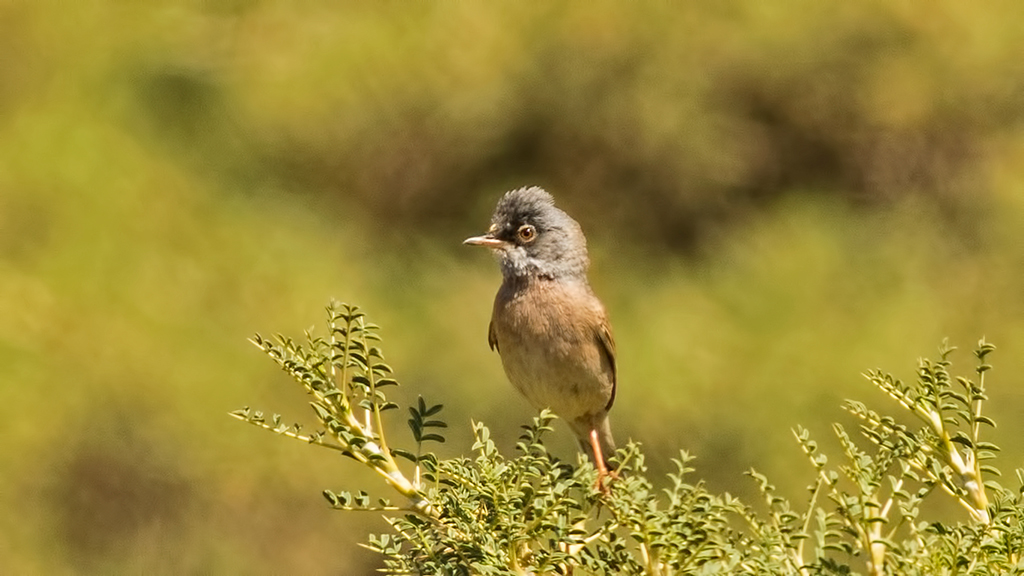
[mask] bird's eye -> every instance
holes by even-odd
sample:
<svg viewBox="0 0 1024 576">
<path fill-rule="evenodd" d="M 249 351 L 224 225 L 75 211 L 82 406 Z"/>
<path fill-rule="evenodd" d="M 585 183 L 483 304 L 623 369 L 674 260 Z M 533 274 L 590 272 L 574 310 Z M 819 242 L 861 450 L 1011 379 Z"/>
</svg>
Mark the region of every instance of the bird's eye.
<svg viewBox="0 0 1024 576">
<path fill-rule="evenodd" d="M 525 242 L 529 242 L 533 240 L 536 235 L 536 230 L 533 225 L 525 224 L 520 226 L 517 233 L 520 239 Z"/>
</svg>

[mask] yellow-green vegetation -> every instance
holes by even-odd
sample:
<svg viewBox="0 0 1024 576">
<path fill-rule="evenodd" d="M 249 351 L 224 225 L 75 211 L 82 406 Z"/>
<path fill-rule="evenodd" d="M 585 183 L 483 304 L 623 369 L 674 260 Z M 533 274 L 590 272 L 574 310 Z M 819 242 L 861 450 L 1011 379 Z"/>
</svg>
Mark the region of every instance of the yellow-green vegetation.
<svg viewBox="0 0 1024 576">
<path fill-rule="evenodd" d="M 608 306 L 619 349 L 621 386 L 612 415 L 619 437 L 640 440 L 654 472 L 673 471 L 671 460 L 684 447 L 714 491 L 757 492 L 742 472 L 754 465 L 789 495 L 802 495 L 805 468 L 796 471 L 791 427 L 801 423 L 820 439 L 842 414 L 840 399 L 870 393 L 859 373 L 931 354 L 937 341 L 973 342 L 983 335 L 1000 344 L 1000 383 L 988 389 L 1000 438 L 1024 437 L 1024 396 L 1013 375 L 1024 373 L 1024 107 L 1024 7 L 1006 0 L 979 8 L 948 0 L 929 5 L 707 2 L 689 4 L 380 2 L 351 5 L 271 0 L 141 3 L 15 1 L 0 6 L 0 445 L 0 573 L 367 573 L 379 560 L 354 546 L 380 519 L 327 511 L 317 491 L 346 487 L 354 468 L 255 433 L 223 415 L 250 402 L 297 415 L 308 409 L 246 340 L 256 331 L 300 332 L 330 297 L 360 303 L 381 326 L 407 401 L 419 393 L 447 406 L 449 456 L 469 451 L 469 419 L 486 422 L 499 446 L 511 447 L 531 412 L 512 392 L 486 344 L 486 322 L 498 274 L 492 263 L 458 243 L 484 228 L 496 195 L 513 186 L 542 184 L 582 223 L 591 242 L 593 285 Z M 548 438 L 559 455 L 573 458 L 572 438 L 558 430 Z M 1002 458 L 1020 462 L 1024 445 L 1004 441 Z"/>
<path fill-rule="evenodd" d="M 982 339 L 974 350 L 975 374 L 962 376 L 951 373 L 953 347 L 943 341 L 936 360 L 919 359 L 914 380 L 906 381 L 876 369 L 866 376 L 892 403 L 878 411 L 859 401 L 849 399 L 843 407 L 859 421 L 854 438 L 840 422 L 831 426 L 842 450 L 838 466 L 802 426 L 792 432 L 808 460 L 809 492 L 800 503 L 780 495 L 767 476 L 752 469 L 746 474 L 758 484 L 763 512 L 728 493 L 716 494 L 701 480 L 693 480 L 692 456 L 682 450 L 660 491 L 653 486 L 641 447 L 632 441 L 614 454 L 615 472 L 599 471 L 581 454 L 574 465 L 553 456 L 542 440 L 555 416 L 545 408 L 520 435 L 513 454 L 503 454 L 485 424 L 473 423 L 472 455 L 441 458 L 430 447 L 445 442 L 443 404 L 428 405 L 422 396 L 407 407 L 413 443 L 402 443 L 383 424 L 403 412 L 392 393 L 399 384 L 385 360 L 379 329 L 356 305 L 330 302 L 325 327 L 307 330 L 303 338 L 254 336 L 252 341 L 306 391 L 317 418 L 312 428 L 247 406 L 230 415 L 265 430 L 343 455 L 375 472 L 385 486 L 349 485 L 360 489 L 322 492 L 333 508 L 345 512 L 386 514 L 389 531 L 369 535 L 365 547 L 382 555 L 387 574 L 572 574 L 662 576 L 681 574 L 774 574 L 808 576 L 812 574 L 928 576 L 961 572 L 978 576 L 1017 574 L 1024 566 L 1024 468 L 1015 468 L 1002 483 L 993 419 L 988 415 L 986 381 L 994 345 Z M 937 521 L 933 501 L 944 497 L 960 505 L 963 518 Z"/>
</svg>

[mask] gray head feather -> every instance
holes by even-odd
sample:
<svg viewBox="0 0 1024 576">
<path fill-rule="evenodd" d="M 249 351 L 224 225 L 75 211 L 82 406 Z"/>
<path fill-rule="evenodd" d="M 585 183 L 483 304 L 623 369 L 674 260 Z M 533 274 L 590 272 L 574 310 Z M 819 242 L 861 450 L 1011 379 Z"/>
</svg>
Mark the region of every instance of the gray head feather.
<svg viewBox="0 0 1024 576">
<path fill-rule="evenodd" d="M 567 214 L 555 206 L 551 195 L 540 187 L 526 187 L 507 192 L 498 203 L 492 218 L 492 235 L 508 243 L 507 248 L 498 252 L 504 277 L 519 277 L 538 276 L 550 278 L 564 278 L 585 277 L 589 263 L 585 238 L 579 224 Z M 519 233 L 522 226 L 532 226 L 536 232 L 535 237 L 528 241 L 523 239 Z"/>
</svg>

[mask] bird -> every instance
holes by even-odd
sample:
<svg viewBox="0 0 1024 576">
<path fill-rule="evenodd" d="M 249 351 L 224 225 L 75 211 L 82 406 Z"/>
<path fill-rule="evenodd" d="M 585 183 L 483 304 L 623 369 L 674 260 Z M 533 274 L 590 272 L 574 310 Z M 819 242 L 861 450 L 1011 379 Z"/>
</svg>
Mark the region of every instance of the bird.
<svg viewBox="0 0 1024 576">
<path fill-rule="evenodd" d="M 579 223 L 555 205 L 553 197 L 541 187 L 531 186 L 508 191 L 498 201 L 487 234 L 464 239 L 464 244 L 490 248 L 496 256 L 502 272 L 502 282 L 495 297 L 488 332 L 488 346 L 499 354 L 507 378 L 535 409 L 549 408 L 567 423 L 578 439 L 581 451 L 591 456 L 598 473 L 598 486 L 615 466 L 609 459 L 616 451 L 608 415 L 615 399 L 617 385 L 615 344 L 605 308 L 590 287 L 587 275 L 589 264 L 586 240 Z"/>
</svg>

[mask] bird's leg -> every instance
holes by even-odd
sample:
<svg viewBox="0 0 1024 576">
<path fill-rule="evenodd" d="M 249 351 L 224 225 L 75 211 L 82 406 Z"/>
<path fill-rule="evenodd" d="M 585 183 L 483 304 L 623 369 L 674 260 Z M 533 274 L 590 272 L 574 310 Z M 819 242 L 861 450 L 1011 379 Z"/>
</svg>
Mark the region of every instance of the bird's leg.
<svg viewBox="0 0 1024 576">
<path fill-rule="evenodd" d="M 604 481 L 605 478 L 612 477 L 607 469 L 599 441 L 598 440 L 598 433 L 596 429 L 590 429 L 589 438 L 595 459 L 595 464 L 598 470 L 598 476 L 594 486 L 603 492 L 607 493 L 608 489 Z"/>
<path fill-rule="evenodd" d="M 595 458 L 596 467 L 598 468 L 599 478 L 608 475 L 608 471 L 605 465 L 603 455 L 598 438 L 598 433 L 596 429 L 590 429 L 589 438 Z"/>
</svg>

